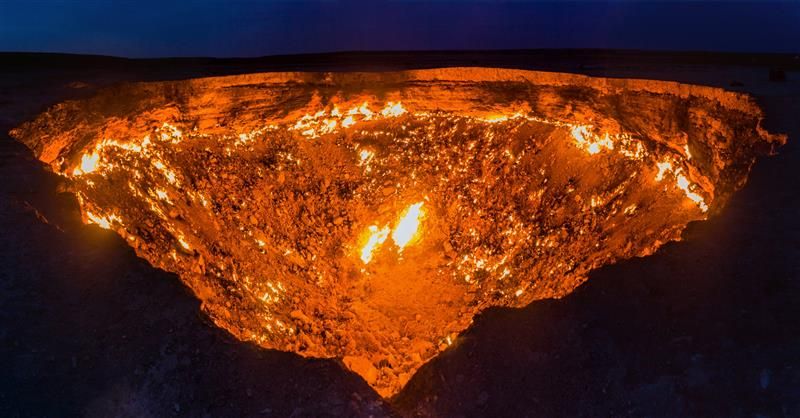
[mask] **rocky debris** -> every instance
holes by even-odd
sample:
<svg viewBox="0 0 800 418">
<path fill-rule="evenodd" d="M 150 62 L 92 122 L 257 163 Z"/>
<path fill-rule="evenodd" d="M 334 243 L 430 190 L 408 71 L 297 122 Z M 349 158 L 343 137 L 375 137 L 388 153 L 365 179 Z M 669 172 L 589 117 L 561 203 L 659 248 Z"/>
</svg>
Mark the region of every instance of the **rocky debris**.
<svg viewBox="0 0 800 418">
<path fill-rule="evenodd" d="M 367 383 L 373 385 L 377 383 L 379 372 L 368 359 L 361 357 L 345 356 L 343 359 L 343 363 L 351 370 L 363 377 Z"/>
</svg>

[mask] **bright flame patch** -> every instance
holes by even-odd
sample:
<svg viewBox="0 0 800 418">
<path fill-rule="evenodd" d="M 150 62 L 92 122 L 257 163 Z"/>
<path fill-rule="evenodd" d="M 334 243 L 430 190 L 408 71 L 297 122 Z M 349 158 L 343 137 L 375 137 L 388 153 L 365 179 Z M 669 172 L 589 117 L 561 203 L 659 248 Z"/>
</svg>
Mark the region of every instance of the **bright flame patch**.
<svg viewBox="0 0 800 418">
<path fill-rule="evenodd" d="M 73 171 L 73 175 L 80 175 L 93 172 L 98 168 L 99 158 L 98 152 L 95 152 L 91 154 L 84 154 L 81 159 L 81 165 Z"/>
<path fill-rule="evenodd" d="M 423 202 L 419 202 L 410 206 L 398 222 L 392 234 L 392 239 L 401 251 L 406 245 L 414 239 L 417 234 L 419 228 Z"/>
<path fill-rule="evenodd" d="M 362 248 L 360 258 L 366 265 L 373 259 L 373 253 L 379 246 L 385 242 L 390 232 L 387 225 L 380 229 L 375 225 L 371 225 L 369 228 L 370 235 L 366 243 Z"/>
</svg>

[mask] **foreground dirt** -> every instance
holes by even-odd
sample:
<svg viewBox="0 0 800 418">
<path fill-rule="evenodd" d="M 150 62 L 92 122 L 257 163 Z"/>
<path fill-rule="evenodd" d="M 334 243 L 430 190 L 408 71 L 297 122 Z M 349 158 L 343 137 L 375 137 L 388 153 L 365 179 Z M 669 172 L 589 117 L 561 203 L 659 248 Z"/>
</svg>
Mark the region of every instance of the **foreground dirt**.
<svg viewBox="0 0 800 418">
<path fill-rule="evenodd" d="M 391 405 L 378 400 L 370 390 L 333 362 L 306 360 L 237 343 L 203 323 L 195 301 L 175 280 L 144 265 L 112 235 L 78 225 L 75 202 L 55 192 L 56 181 L 9 140 L 4 147 L 3 176 L 27 180 L 4 184 L 4 269 L 3 356 L 14 376 L 1 388 L 8 415 L 70 415 L 74 414 L 187 415 L 381 415 L 394 413 L 432 415 L 614 415 L 794 415 L 798 404 L 798 375 L 792 366 L 797 350 L 794 298 L 797 294 L 796 219 L 797 199 L 791 139 L 799 132 L 791 117 L 797 110 L 796 96 L 766 91 L 763 96 L 773 129 L 790 132 L 790 143 L 775 160 L 758 163 L 750 183 L 718 218 L 691 228 L 684 243 L 669 246 L 654 256 L 601 270 L 573 295 L 559 301 L 537 303 L 518 311 L 494 310 L 479 318 L 476 327 L 440 358 L 425 367 Z M 56 92 L 46 87 L 43 96 Z"/>
</svg>

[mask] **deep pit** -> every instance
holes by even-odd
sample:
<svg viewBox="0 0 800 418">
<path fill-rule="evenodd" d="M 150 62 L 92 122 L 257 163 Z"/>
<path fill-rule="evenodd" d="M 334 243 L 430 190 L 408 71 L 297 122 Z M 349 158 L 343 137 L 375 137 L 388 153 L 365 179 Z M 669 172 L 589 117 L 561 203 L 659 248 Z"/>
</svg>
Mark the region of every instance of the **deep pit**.
<svg viewBox="0 0 800 418">
<path fill-rule="evenodd" d="M 384 396 L 396 394 L 420 366 L 453 343 L 477 313 L 490 306 L 523 306 L 537 299 L 563 297 L 584 281 L 589 271 L 617 260 L 650 254 L 665 242 L 678 239 L 687 222 L 703 219 L 721 209 L 732 193 L 743 185 L 756 156 L 770 153 L 786 139 L 761 130 L 762 112 L 748 96 L 712 88 L 646 80 L 612 80 L 564 74 L 474 68 L 455 68 L 391 73 L 271 73 L 168 82 L 127 84 L 103 91 L 92 99 L 62 103 L 12 132 L 57 173 L 78 198 L 85 221 L 117 232 L 142 257 L 157 267 L 175 273 L 192 289 L 213 321 L 241 339 L 266 347 L 316 357 L 338 357 Z"/>
</svg>

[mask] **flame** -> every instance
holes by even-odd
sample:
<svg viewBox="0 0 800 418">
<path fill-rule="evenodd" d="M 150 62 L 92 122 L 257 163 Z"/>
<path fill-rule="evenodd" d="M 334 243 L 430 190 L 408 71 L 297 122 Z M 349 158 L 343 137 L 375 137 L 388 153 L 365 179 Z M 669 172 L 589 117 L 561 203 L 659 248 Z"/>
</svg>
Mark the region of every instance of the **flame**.
<svg viewBox="0 0 800 418">
<path fill-rule="evenodd" d="M 176 238 L 179 243 L 185 250 L 189 251 L 192 249 L 191 248 L 186 239 L 182 234 L 176 234 Z"/>
<path fill-rule="evenodd" d="M 351 114 L 343 119 L 341 125 L 343 126 L 341 127 L 347 128 L 355 124 L 356 123 L 353 116 Z"/>
<path fill-rule="evenodd" d="M 509 120 L 509 116 L 502 114 L 494 114 L 487 116 L 481 120 L 487 123 L 501 123 Z M 517 115 L 512 116 L 513 117 Z"/>
<path fill-rule="evenodd" d="M 658 172 L 655 178 L 655 180 L 659 182 L 663 179 L 666 172 L 671 172 L 672 170 L 672 165 L 669 161 L 665 161 L 663 162 L 658 162 L 657 164 Z"/>
<path fill-rule="evenodd" d="M 387 225 L 379 229 L 377 225 L 372 225 L 368 227 L 369 236 L 360 253 L 360 257 L 364 264 L 368 264 L 372 260 L 374 252 L 385 242 L 391 232 L 393 241 L 400 251 L 417 237 L 421 218 L 423 214 L 422 208 L 423 202 L 419 202 L 409 206 L 404 212 L 392 231 Z"/>
<path fill-rule="evenodd" d="M 366 243 L 361 250 L 361 260 L 367 265 L 372 259 L 374 250 L 386 241 L 390 231 L 387 225 L 380 229 L 375 225 L 371 225 L 369 228 L 370 235 Z"/>
<path fill-rule="evenodd" d="M 358 106 L 351 108 L 344 114 L 336 105 L 329 112 L 326 110 L 320 110 L 313 114 L 306 114 L 300 118 L 292 125 L 290 129 L 299 131 L 304 136 L 312 138 L 318 138 L 319 136 L 336 132 L 339 127 L 344 128 L 348 128 L 361 121 L 367 121 L 375 119 L 399 117 L 398 116 L 409 113 L 400 102 L 387 102 L 384 108 L 378 112 L 372 112 L 367 101 Z M 181 138 L 180 131 L 177 131 L 177 138 Z M 244 138 L 240 136 L 240 143 L 244 142 Z"/>
<path fill-rule="evenodd" d="M 80 175 L 93 172 L 98 168 L 99 158 L 100 157 L 98 152 L 95 152 L 91 154 L 84 154 L 81 159 L 80 167 L 76 168 L 73 172 L 73 175 L 79 176 Z"/>
<path fill-rule="evenodd" d="M 610 150 L 614 150 L 614 144 L 607 132 L 603 137 L 601 137 L 590 132 L 587 126 L 582 126 L 578 125 L 573 127 L 571 130 L 572 135 L 578 144 L 580 148 L 586 150 L 590 155 L 594 155 L 600 152 L 604 148 Z"/>
<path fill-rule="evenodd" d="M 351 115 L 359 114 L 363 115 L 366 120 L 372 119 L 373 113 L 369 108 L 368 102 L 364 102 L 360 107 L 351 109 L 348 113 Z"/>
<path fill-rule="evenodd" d="M 388 102 L 385 108 L 381 111 L 381 115 L 385 117 L 396 117 L 401 115 L 407 112 L 400 102 L 396 103 L 392 102 Z"/>
<path fill-rule="evenodd" d="M 654 179 L 659 182 L 663 180 L 666 173 L 671 173 L 675 176 L 676 182 L 676 187 L 682 190 L 687 198 L 693 201 L 703 213 L 707 212 L 709 208 L 702 196 L 697 193 L 692 191 L 691 189 L 693 185 L 683 173 L 681 168 L 675 169 L 669 161 L 657 162 L 658 173 Z"/>
<path fill-rule="evenodd" d="M 681 173 L 676 173 L 676 183 L 677 187 L 684 191 L 686 197 L 694 202 L 700 208 L 702 212 L 708 212 L 708 206 L 704 201 L 703 197 L 696 193 L 691 191 L 690 188 L 691 185 L 688 179 Z"/>
<path fill-rule="evenodd" d="M 181 130 L 174 126 L 170 124 L 165 122 L 159 130 L 160 134 L 160 139 L 163 141 L 169 141 L 173 144 L 179 144 L 183 139 L 183 134 Z"/>
<path fill-rule="evenodd" d="M 410 242 L 416 237 L 419 228 L 423 202 L 418 202 L 408 207 L 403 215 L 396 225 L 392 234 L 392 238 L 395 244 L 399 247 L 400 251 Z"/>
<path fill-rule="evenodd" d="M 111 229 L 111 222 L 116 222 L 121 223 L 121 219 L 117 216 L 113 214 L 104 217 L 96 215 L 91 212 L 87 210 L 85 213 L 88 221 L 88 223 L 93 223 L 99 226 L 104 229 Z"/>
<path fill-rule="evenodd" d="M 374 153 L 370 150 L 366 149 L 362 149 L 359 153 L 359 166 L 365 166 L 367 171 L 370 169 L 369 164 L 374 157 Z"/>
</svg>

